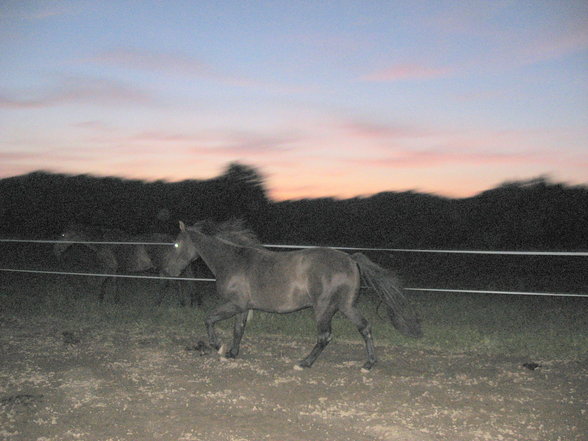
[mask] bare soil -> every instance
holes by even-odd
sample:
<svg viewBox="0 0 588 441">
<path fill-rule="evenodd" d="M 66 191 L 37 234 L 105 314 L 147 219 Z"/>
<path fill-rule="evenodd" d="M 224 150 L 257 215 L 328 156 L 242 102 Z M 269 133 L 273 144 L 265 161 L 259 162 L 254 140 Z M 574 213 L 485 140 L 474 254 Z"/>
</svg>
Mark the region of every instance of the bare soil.
<svg viewBox="0 0 588 441">
<path fill-rule="evenodd" d="M 292 366 L 309 351 L 314 341 L 286 339 L 282 337 L 245 335 L 240 358 L 234 361 L 221 360 L 216 353 L 204 355 L 192 348 L 201 335 L 176 335 L 167 329 L 144 329 L 137 325 L 104 330 L 91 325 L 84 329 L 64 329 L 60 322 L 4 318 L 0 325 L 0 440 L 109 440 L 330 441 L 386 440 L 411 441 L 448 440 L 454 441 L 501 440 L 588 440 L 588 362 L 576 360 L 527 360 L 470 353 L 452 354 L 378 345 L 379 364 L 368 374 L 359 371 L 365 354 L 362 345 L 335 339 L 311 369 L 297 372 Z M 521 365 L 531 361 L 541 364 L 533 371 Z"/>
</svg>

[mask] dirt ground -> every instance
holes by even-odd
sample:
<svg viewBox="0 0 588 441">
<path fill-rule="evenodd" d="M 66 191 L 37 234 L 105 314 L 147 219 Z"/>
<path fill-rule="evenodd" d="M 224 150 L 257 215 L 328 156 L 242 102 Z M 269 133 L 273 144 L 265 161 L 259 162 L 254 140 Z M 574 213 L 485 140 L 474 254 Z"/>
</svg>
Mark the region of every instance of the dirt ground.
<svg viewBox="0 0 588 441">
<path fill-rule="evenodd" d="M 533 370 L 521 366 L 527 359 L 427 352 L 408 348 L 377 346 L 380 362 L 368 375 L 359 371 L 364 357 L 363 345 L 334 340 L 311 370 L 295 371 L 292 366 L 310 350 L 313 341 L 266 336 L 245 335 L 240 360 L 222 361 L 217 354 L 202 355 L 190 349 L 200 336 L 175 335 L 160 329 L 64 329 L 57 321 L 29 322 L 13 318 L 0 321 L 0 440 L 109 440 L 330 441 L 386 440 L 411 441 L 448 440 L 454 441 L 499 440 L 586 440 L 588 431 L 588 365 L 587 361 L 532 360 L 543 365 Z"/>
</svg>

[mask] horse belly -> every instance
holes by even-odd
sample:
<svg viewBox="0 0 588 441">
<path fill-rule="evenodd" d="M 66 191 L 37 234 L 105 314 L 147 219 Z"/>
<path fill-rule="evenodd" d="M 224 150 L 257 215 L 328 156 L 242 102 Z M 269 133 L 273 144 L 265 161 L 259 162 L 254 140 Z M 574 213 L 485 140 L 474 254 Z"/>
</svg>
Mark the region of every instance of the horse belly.
<svg viewBox="0 0 588 441">
<path fill-rule="evenodd" d="M 250 309 L 256 309 L 269 312 L 284 313 L 292 312 L 312 306 L 312 302 L 306 284 L 260 283 L 253 287 L 250 293 Z"/>
</svg>

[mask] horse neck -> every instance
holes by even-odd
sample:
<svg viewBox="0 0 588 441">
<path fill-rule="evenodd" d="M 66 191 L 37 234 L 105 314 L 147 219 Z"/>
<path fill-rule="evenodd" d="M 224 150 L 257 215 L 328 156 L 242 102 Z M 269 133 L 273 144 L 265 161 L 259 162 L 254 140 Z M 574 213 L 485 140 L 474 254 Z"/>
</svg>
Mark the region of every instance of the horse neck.
<svg viewBox="0 0 588 441">
<path fill-rule="evenodd" d="M 215 237 L 206 235 L 197 231 L 189 231 L 193 243 L 199 255 L 203 260 L 215 276 L 233 263 L 236 257 L 236 253 L 238 246 L 230 244 L 222 240 Z"/>
<path fill-rule="evenodd" d="M 81 236 L 80 240 L 96 242 L 114 242 L 123 240 L 123 238 L 117 236 L 113 232 L 116 230 L 100 230 L 94 231 L 90 230 L 87 232 L 81 232 L 80 235 Z M 95 243 L 91 244 L 82 244 L 100 256 L 109 255 L 107 256 L 114 255 L 117 246 L 110 243 Z"/>
<path fill-rule="evenodd" d="M 97 238 L 93 235 L 89 234 L 90 233 L 80 231 L 73 234 L 67 239 L 69 240 L 83 242 L 92 241 L 99 241 L 102 239 Z M 81 243 L 78 244 L 89 249 L 94 252 L 98 251 L 97 244 Z M 75 243 L 72 243 L 67 246 L 75 245 Z"/>
</svg>

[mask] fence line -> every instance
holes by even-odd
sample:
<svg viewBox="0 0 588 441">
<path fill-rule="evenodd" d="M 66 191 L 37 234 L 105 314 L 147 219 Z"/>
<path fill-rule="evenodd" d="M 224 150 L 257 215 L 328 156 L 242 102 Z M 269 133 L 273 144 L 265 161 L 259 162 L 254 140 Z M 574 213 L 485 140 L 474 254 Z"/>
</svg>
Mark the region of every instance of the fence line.
<svg viewBox="0 0 588 441">
<path fill-rule="evenodd" d="M 35 270 L 17 269 L 10 269 L 0 268 L 0 272 L 33 273 L 41 274 L 58 275 L 90 276 L 95 277 L 115 277 L 124 278 L 169 280 L 184 281 L 213 282 L 217 279 L 209 278 L 170 277 L 160 276 L 117 274 L 89 273 Z M 464 293 L 489 294 L 512 295 L 538 296 L 559 297 L 588 297 L 588 294 L 566 293 L 531 292 L 513 291 L 483 290 L 448 289 L 428 288 L 420 288 L 408 287 L 403 289 L 410 291 L 433 292 Z"/>
<path fill-rule="evenodd" d="M 348 251 L 406 252 L 429 253 L 470 254 L 505 255 L 565 256 L 588 256 L 588 252 L 519 251 L 497 251 L 475 250 L 436 250 L 414 249 L 378 248 L 356 247 L 331 247 L 331 248 Z M 108 277 L 147 279 L 174 280 L 205 282 L 212 282 L 216 279 L 205 278 L 166 277 L 160 276 L 117 274 L 89 273 L 35 270 L 0 268 L 0 272 L 35 273 L 39 274 Z M 511 291 L 481 290 L 446 289 L 430 288 L 410 288 L 404 288 L 411 291 L 433 292 L 471 293 L 488 294 L 513 295 L 542 296 L 575 297 L 588 297 L 588 294 L 531 292 Z M 47 240 L 5 239 L 0 239 L 0 242 L 9 243 L 56 243 L 79 244 L 124 245 L 154 245 L 173 246 L 175 243 L 161 242 L 105 241 L 81 241 Z M 294 249 L 308 249 L 314 248 L 318 246 L 304 245 L 270 244 L 262 245 L 269 248 Z"/>
<path fill-rule="evenodd" d="M 391 252 L 439 253 L 456 254 L 474 254 L 497 255 L 522 255 L 545 256 L 557 256 L 584 257 L 588 256 L 588 251 L 576 251 L 572 252 L 564 251 L 517 251 L 469 250 L 445 250 L 423 249 L 382 248 L 354 247 L 348 247 L 334 246 L 330 248 L 347 251 L 368 251 Z M 11 243 L 52 243 L 75 244 L 91 244 L 114 245 L 154 245 L 173 246 L 175 243 L 163 242 L 105 241 L 76 241 L 54 240 L 37 240 L 15 239 L 0 239 L 0 242 Z M 293 249 L 307 249 L 316 248 L 319 246 L 308 245 L 268 244 L 263 244 L 264 247 L 270 248 Z"/>
<path fill-rule="evenodd" d="M 537 296 L 560 297 L 588 297 L 588 294 L 568 293 L 558 293 L 536 292 L 509 291 L 487 290 L 476 290 L 454 289 L 447 289 L 425 288 L 405 288 L 403 289 L 411 291 L 432 292 L 466 293 L 487 294 L 512 295 Z"/>
<path fill-rule="evenodd" d="M 191 281 L 212 282 L 216 279 L 206 278 L 171 277 L 163 276 L 156 276 L 133 274 L 111 274 L 97 273 L 75 272 L 55 271 L 22 269 L 0 268 L 0 272 L 32 273 L 55 275 L 67 275 L 82 276 L 103 277 L 125 278 L 146 279 L 174 280 L 179 281 Z"/>
<path fill-rule="evenodd" d="M 349 251 L 370 251 L 393 252 L 436 253 L 461 254 L 483 254 L 506 255 L 526 255 L 549 256 L 588 256 L 588 252 L 567 252 L 545 251 L 502 251 L 480 250 L 439 250 L 417 249 L 376 248 L 350 247 L 329 247 L 335 249 Z M 292 245 L 284 245 L 264 244 L 263 247 L 273 248 L 296 249 L 305 249 L 316 248 L 316 246 Z"/>
<path fill-rule="evenodd" d="M 61 240 L 37 240 L 15 239 L 0 239 L 0 244 L 1 242 L 10 243 L 34 243 L 57 244 L 57 243 L 64 244 L 89 244 L 112 245 L 158 245 L 173 246 L 175 243 L 163 242 L 152 242 L 130 241 L 83 241 Z"/>
</svg>

